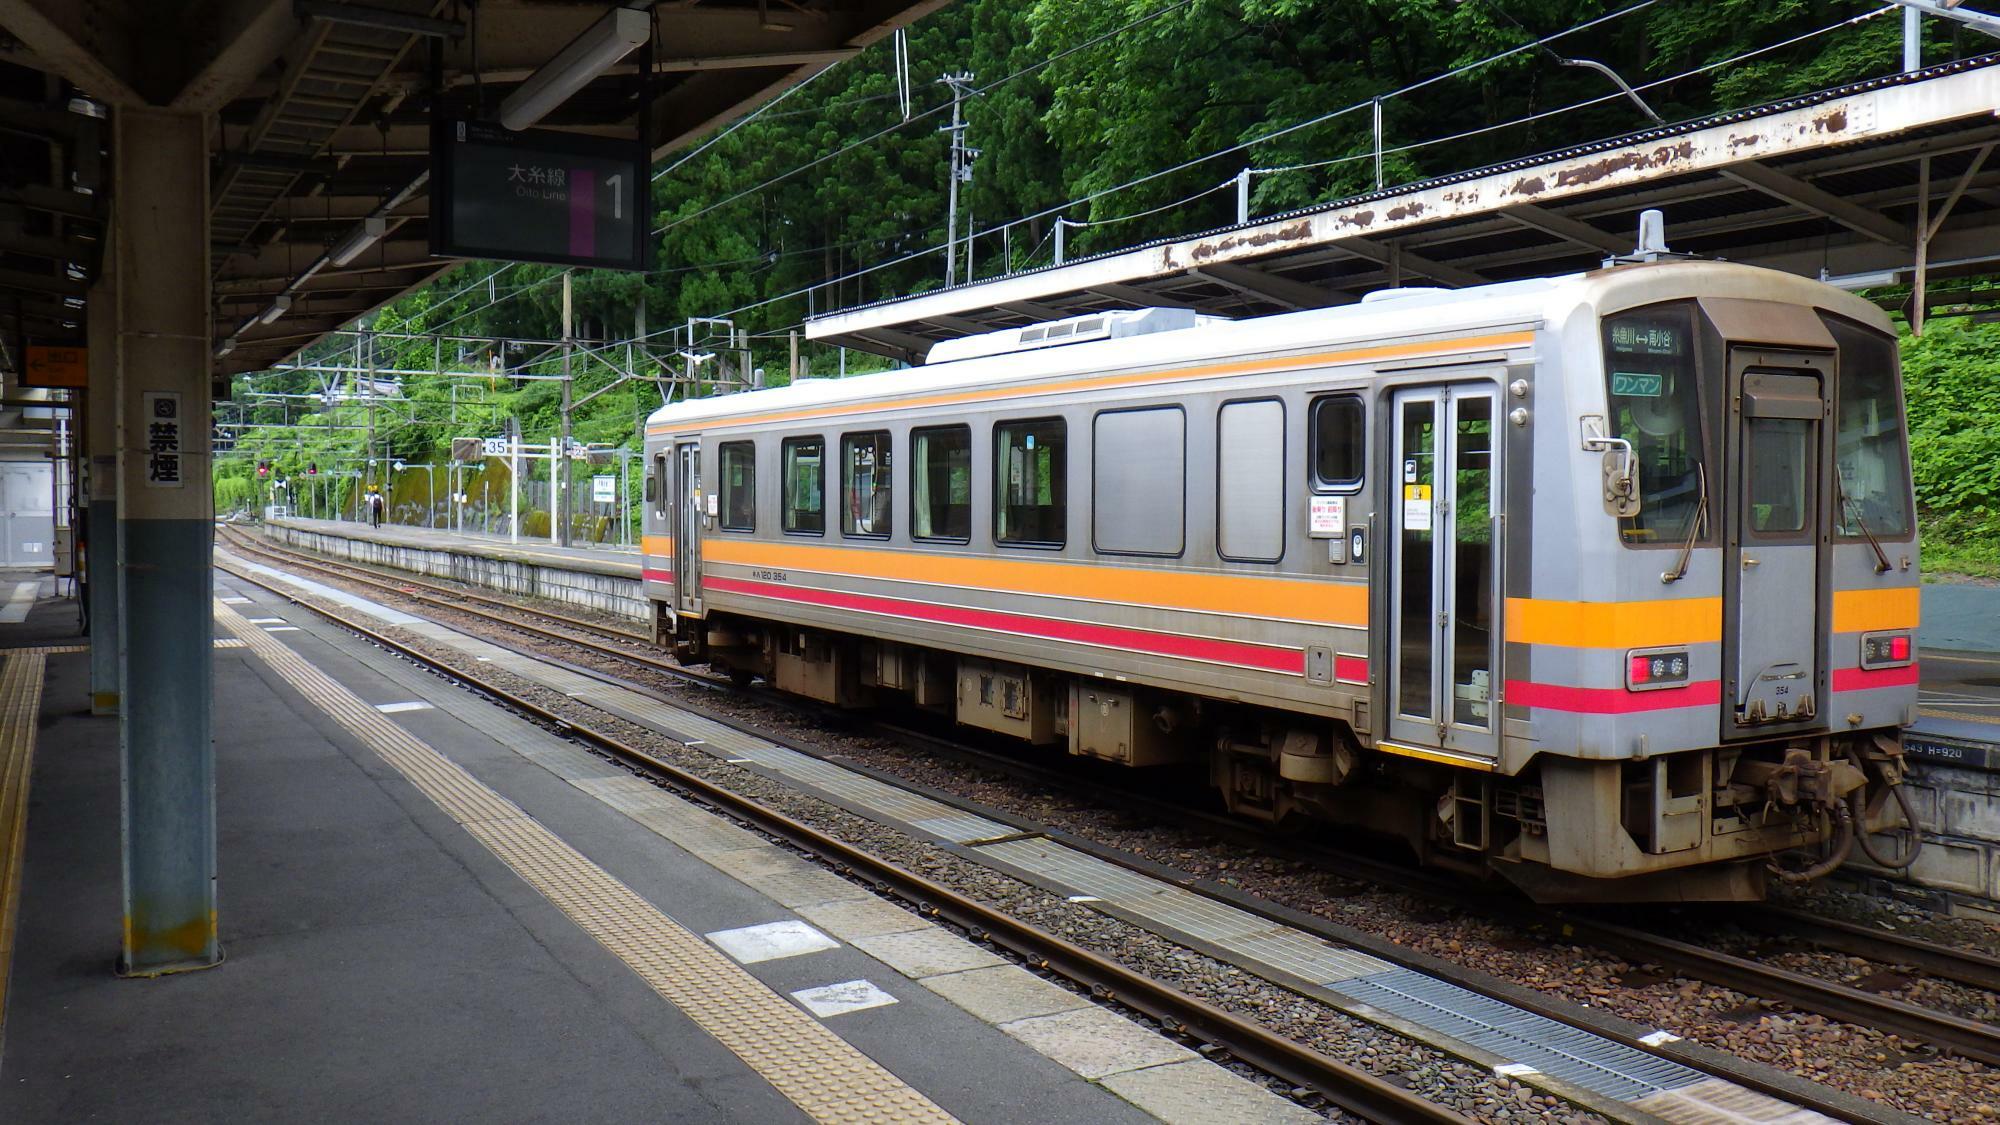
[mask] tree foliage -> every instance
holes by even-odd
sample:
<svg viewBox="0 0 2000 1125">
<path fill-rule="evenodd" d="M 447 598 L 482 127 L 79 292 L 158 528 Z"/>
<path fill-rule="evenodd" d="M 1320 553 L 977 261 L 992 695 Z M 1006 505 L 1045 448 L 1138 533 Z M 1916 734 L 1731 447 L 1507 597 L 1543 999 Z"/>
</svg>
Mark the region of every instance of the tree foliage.
<svg viewBox="0 0 2000 1125">
<path fill-rule="evenodd" d="M 1220 185 L 1254 167 L 1252 211 L 1264 215 L 1367 192 L 1377 187 L 1375 101 L 1381 98 L 1381 183 L 1394 185 L 1643 128 L 1650 119 L 1598 72 L 1563 62 L 1591 58 L 1615 68 L 1668 121 L 1892 72 L 1900 65 L 1899 21 L 1878 16 L 1812 35 L 1868 9 L 1826 0 L 957 0 L 909 30 L 913 120 L 905 122 L 887 41 L 830 71 L 691 157 L 672 156 L 654 183 L 657 268 L 647 275 L 579 271 L 572 280 L 583 335 L 617 339 L 660 334 L 692 318 L 731 314 L 776 382 L 787 361 L 786 332 L 811 314 L 941 285 L 946 202 L 945 74 L 969 70 L 980 93 L 965 104 L 969 143 L 982 151 L 960 205 L 978 234 L 972 249 L 979 277 L 1050 261 L 1054 217 L 1090 224 L 1067 233 L 1073 257 L 1235 222 L 1235 193 Z M 382 331 L 552 338 L 562 335 L 560 270 L 475 263 L 377 313 L 372 326 Z M 543 438 L 555 428 L 555 386 L 496 377 L 486 394 L 417 376 L 404 380 L 409 400 L 380 429 L 393 456 L 435 460 L 449 438 L 518 417 L 524 432 Z M 1944 327 L 1913 351 L 1912 398 L 1962 421 L 1976 406 L 1981 335 Z M 302 424 L 244 444 L 244 453 L 300 460 L 357 449 L 361 409 L 351 404 L 320 409 Z M 605 393 L 577 416 L 579 439 L 630 443 L 659 392 L 643 382 Z M 492 357 L 381 339 L 377 366 L 417 371 L 491 363 Z M 1995 505 L 2000 484 L 1919 468 L 1926 505 Z M 1993 461 L 2000 438 L 1955 421 L 1939 432 L 1941 457 Z M 881 362 L 808 346 L 804 357 L 813 375 Z M 615 378 L 609 364 L 580 360 L 579 398 Z M 317 385 L 305 376 L 260 376 L 258 387 L 308 393 Z M 505 355 L 499 370 L 547 373 L 552 361 Z M 1930 57 L 1959 54 L 1960 43 L 1934 27 Z M 1595 19 L 1594 27 L 1533 45 Z"/>
</svg>

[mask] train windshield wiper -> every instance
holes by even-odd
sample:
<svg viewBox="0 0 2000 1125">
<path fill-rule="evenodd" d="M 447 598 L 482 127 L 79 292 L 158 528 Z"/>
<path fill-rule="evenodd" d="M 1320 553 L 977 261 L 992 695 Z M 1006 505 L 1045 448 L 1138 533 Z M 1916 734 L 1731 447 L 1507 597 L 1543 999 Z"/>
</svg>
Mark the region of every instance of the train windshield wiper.
<svg viewBox="0 0 2000 1125">
<path fill-rule="evenodd" d="M 1837 483 L 1837 491 L 1841 504 L 1856 528 L 1860 530 L 1872 548 L 1877 559 L 1876 574 L 1888 573 L 1892 567 L 1878 539 L 1861 515 L 1856 505 L 1846 494 L 1844 488 Z"/>
<path fill-rule="evenodd" d="M 1708 492 L 1704 463 L 1697 461 L 1698 491 L 1697 508 L 1691 519 L 1689 532 L 1674 566 L 1662 574 L 1662 583 L 1671 583 L 1679 580 L 1685 576 L 1691 559 L 1691 552 L 1700 535 L 1708 505 Z"/>
</svg>

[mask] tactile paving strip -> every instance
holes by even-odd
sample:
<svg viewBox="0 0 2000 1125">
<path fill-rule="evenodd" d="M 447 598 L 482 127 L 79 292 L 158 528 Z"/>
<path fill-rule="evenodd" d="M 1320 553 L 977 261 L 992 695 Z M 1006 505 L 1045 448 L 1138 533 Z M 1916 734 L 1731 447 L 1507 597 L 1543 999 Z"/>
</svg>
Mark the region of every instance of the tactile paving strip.
<svg viewBox="0 0 2000 1125">
<path fill-rule="evenodd" d="M 403 774 L 444 811 L 650 985 L 814 1119 L 821 1122 L 953 1121 L 949 1114 L 734 963 L 449 759 L 378 713 L 322 671 L 218 603 L 215 615 L 280 675 Z"/>
<path fill-rule="evenodd" d="M 17 650 L 7 653 L 4 670 L 0 670 L 0 1031 L 4 1031 L 8 982 L 14 946 L 28 806 L 28 793 L 46 662 L 41 651 Z"/>
</svg>

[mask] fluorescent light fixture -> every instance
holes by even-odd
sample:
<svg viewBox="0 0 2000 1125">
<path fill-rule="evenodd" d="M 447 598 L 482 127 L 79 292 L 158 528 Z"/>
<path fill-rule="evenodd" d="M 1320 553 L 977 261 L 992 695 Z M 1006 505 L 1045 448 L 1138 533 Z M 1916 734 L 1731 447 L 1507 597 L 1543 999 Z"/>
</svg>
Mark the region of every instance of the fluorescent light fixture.
<svg viewBox="0 0 2000 1125">
<path fill-rule="evenodd" d="M 214 352 L 216 358 L 226 357 L 236 349 L 239 339 L 233 335 L 224 339 Z"/>
<path fill-rule="evenodd" d="M 104 105 L 89 98 L 78 95 L 70 98 L 67 104 L 68 112 L 101 120 L 108 118 L 108 112 Z"/>
<path fill-rule="evenodd" d="M 1841 276 L 1823 277 L 1824 283 L 1843 289 L 1853 291 L 1864 289 L 1891 286 L 1899 283 L 1900 273 L 1896 269 L 1885 270 Z"/>
<path fill-rule="evenodd" d="M 362 222 L 351 230 L 331 251 L 329 257 L 334 267 L 345 267 L 364 251 L 381 239 L 386 232 L 386 218 L 378 215 L 365 217 Z"/>
<path fill-rule="evenodd" d="M 266 325 L 271 324 L 289 311 L 293 303 L 292 297 L 286 295 L 280 295 L 275 298 L 271 306 L 258 316 L 257 322 Z"/>
<path fill-rule="evenodd" d="M 647 40 L 651 31 L 648 12 L 620 7 L 611 11 L 572 41 L 502 102 L 499 119 L 506 128 L 517 131 L 530 127 L 568 100 L 571 96 Z"/>
</svg>

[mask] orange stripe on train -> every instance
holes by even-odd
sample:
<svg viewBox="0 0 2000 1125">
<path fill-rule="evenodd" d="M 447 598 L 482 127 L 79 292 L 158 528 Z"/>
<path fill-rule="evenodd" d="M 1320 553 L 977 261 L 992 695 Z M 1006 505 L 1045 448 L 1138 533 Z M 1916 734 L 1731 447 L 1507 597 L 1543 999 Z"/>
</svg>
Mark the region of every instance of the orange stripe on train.
<svg viewBox="0 0 2000 1125">
<path fill-rule="evenodd" d="M 707 562 L 1077 599 L 1365 628 L 1368 620 L 1368 593 L 1364 584 L 1329 579 L 1307 580 L 1124 567 L 1070 562 L 1013 560 L 894 550 L 786 544 L 716 537 L 703 540 L 702 551 Z"/>
</svg>

